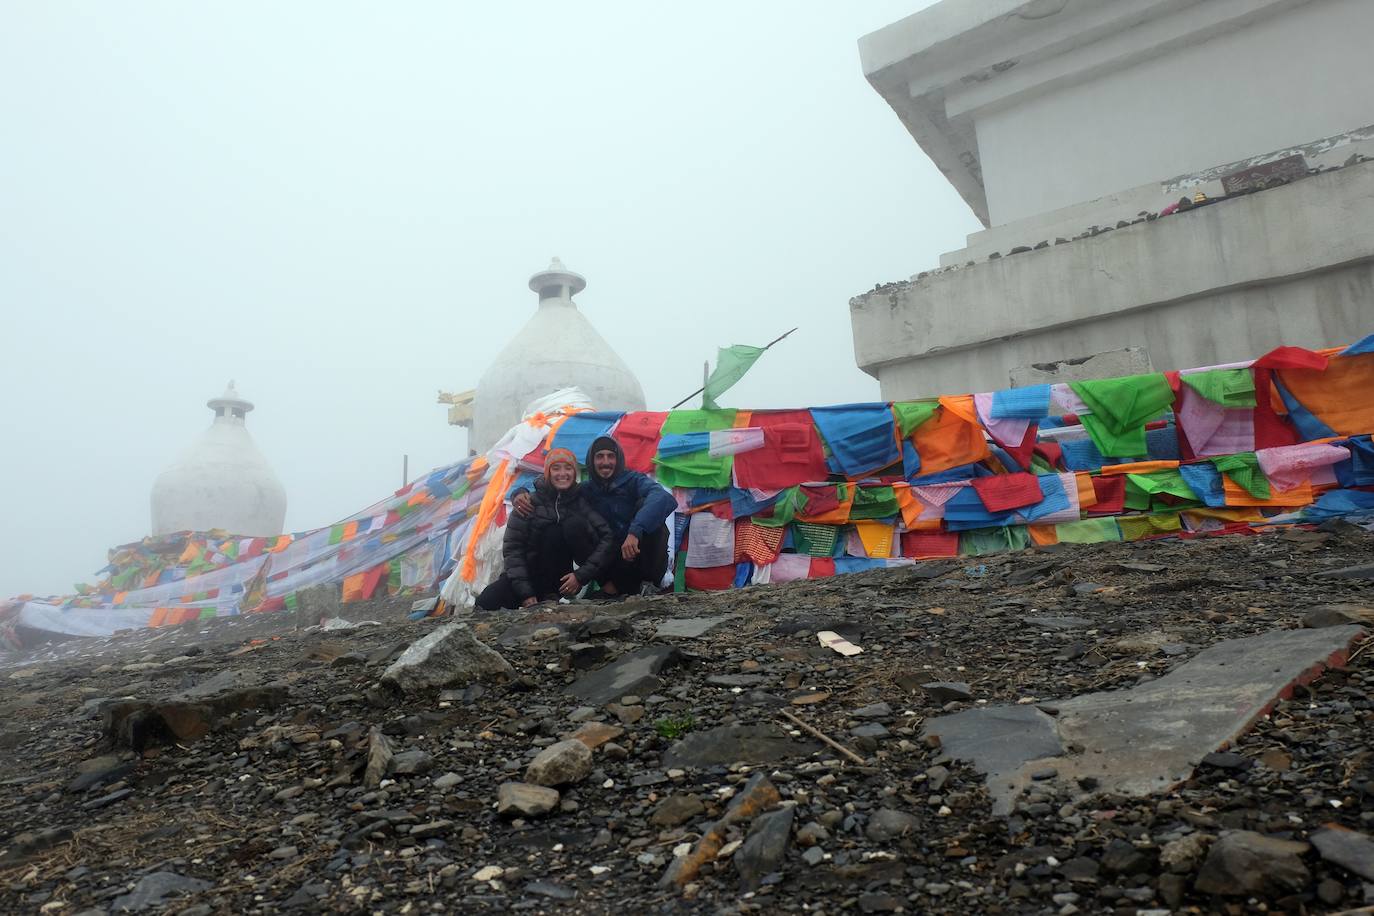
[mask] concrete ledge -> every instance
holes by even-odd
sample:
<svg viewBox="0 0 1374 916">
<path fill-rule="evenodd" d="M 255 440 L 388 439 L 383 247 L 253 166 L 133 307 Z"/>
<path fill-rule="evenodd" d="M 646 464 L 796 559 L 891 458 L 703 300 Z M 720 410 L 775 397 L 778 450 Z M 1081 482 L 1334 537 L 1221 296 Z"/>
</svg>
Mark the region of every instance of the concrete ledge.
<svg viewBox="0 0 1374 916">
<path fill-rule="evenodd" d="M 883 382 L 884 397 L 906 396 L 922 360 L 978 360 L 974 350 L 1034 336 L 1040 339 L 1032 353 L 1003 348 L 998 376 L 990 377 L 985 369 L 971 372 L 967 381 L 948 371 L 937 372 L 937 390 L 922 390 L 921 395 L 1006 387 L 1009 366 L 1074 357 L 1125 346 L 1146 346 L 1158 369 L 1185 368 L 1201 355 L 1201 363 L 1252 356 L 1285 343 L 1336 343 L 1374 329 L 1374 299 L 1370 299 L 1366 269 L 1374 259 L 1374 165 L 1374 161 L 1315 176 L 1303 181 L 1073 242 L 880 288 L 850 300 L 856 364 Z M 1303 312 L 1274 319 L 1259 313 L 1231 326 L 1207 326 L 1211 319 L 1244 317 L 1252 301 L 1272 312 L 1277 285 L 1288 285 L 1281 295 Z M 1201 327 L 1190 326 L 1188 304 L 1204 299 L 1221 304 L 1226 315 L 1197 314 Z M 1212 341 L 1230 334 L 1233 346 L 1197 347 L 1184 340 L 1194 333 Z M 1170 331 L 1147 330 L 1153 311 L 1169 312 Z M 896 371 L 908 379 L 895 392 L 883 375 Z M 1113 323 L 1114 339 L 1104 340 L 1090 328 Z M 1328 272 L 1335 287 L 1314 292 Z"/>
</svg>

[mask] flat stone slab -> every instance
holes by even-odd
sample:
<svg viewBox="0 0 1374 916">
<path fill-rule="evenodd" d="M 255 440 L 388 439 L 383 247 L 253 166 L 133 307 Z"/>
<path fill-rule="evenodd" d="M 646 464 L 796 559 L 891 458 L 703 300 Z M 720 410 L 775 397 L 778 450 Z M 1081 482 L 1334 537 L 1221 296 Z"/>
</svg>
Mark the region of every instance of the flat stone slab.
<svg viewBox="0 0 1374 916">
<path fill-rule="evenodd" d="M 567 692 L 589 704 L 600 706 L 615 701 L 626 695 L 633 694 L 643 696 L 654 692 L 660 683 L 659 674 L 666 668 L 680 661 L 681 656 L 676 648 L 669 646 L 649 646 L 621 656 L 612 662 L 583 676 L 567 688 Z"/>
<path fill-rule="evenodd" d="M 794 757 L 805 757 L 820 749 L 820 744 L 806 740 L 793 739 L 777 726 L 770 724 L 756 725 L 728 725 L 690 734 L 672 745 L 664 754 L 663 763 L 664 768 L 697 767 L 703 768 L 736 763 L 761 764 L 775 762 Z"/>
<path fill-rule="evenodd" d="M 669 619 L 664 621 L 659 625 L 655 634 L 655 639 L 674 638 L 699 638 L 721 624 L 734 618 L 730 615 L 725 616 Z"/>
<path fill-rule="evenodd" d="M 1338 569 L 1322 571 L 1312 575 L 1313 579 L 1374 579 L 1374 564 L 1365 564 Z"/>
<path fill-rule="evenodd" d="M 1282 630 L 1216 644 L 1162 678 L 1130 689 L 1087 694 L 1055 704 L 1060 712 L 1054 719 L 1028 707 L 994 707 L 971 710 L 929 721 L 924 732 L 939 736 L 948 752 L 988 774 L 994 813 L 1008 814 L 1034 772 L 1055 769 L 1057 778 L 1076 791 L 1079 780 L 1095 780 L 1094 791 L 1139 796 L 1168 791 L 1191 776 L 1195 766 L 1209 753 L 1225 748 L 1298 684 L 1313 680 L 1328 665 L 1343 663 L 1352 644 L 1365 632 L 1356 625 L 1310 630 Z M 1049 736 L 1039 729 L 1048 721 L 1057 746 L 1030 758 L 1031 744 L 1049 748 Z"/>
<path fill-rule="evenodd" d="M 1029 761 L 1055 757 L 1063 752 L 1053 718 L 1035 707 L 1026 705 L 970 709 L 932 720 L 925 729 L 925 734 L 939 737 L 942 750 L 953 757 L 971 762 L 975 769 L 986 776 L 995 801 L 999 799 L 996 787 L 1015 787 L 1015 774 Z M 999 811 L 995 803 L 994 813 L 1007 813 L 1011 806 Z"/>
</svg>

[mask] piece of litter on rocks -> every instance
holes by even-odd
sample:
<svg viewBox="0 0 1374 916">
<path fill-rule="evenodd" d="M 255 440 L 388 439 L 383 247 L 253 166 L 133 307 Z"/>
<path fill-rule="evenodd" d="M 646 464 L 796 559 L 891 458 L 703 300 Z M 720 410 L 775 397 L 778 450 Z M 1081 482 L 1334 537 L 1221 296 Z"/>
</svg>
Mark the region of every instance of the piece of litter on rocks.
<svg viewBox="0 0 1374 916">
<path fill-rule="evenodd" d="M 821 646 L 830 648 L 847 658 L 861 653 L 863 649 L 855 645 L 834 631 L 825 630 L 817 633 L 818 640 Z"/>
</svg>

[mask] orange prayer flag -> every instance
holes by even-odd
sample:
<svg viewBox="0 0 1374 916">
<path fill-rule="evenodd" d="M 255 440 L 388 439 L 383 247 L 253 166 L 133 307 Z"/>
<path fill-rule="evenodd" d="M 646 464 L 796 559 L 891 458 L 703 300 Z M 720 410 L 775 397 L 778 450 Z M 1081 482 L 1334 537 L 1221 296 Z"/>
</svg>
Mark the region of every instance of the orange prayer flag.
<svg viewBox="0 0 1374 916">
<path fill-rule="evenodd" d="M 1181 511 L 1181 515 L 1194 527 L 1198 527 L 1201 520 L 1212 519 L 1230 523 L 1259 523 L 1265 521 L 1264 517 L 1257 508 L 1248 507 L 1242 508 L 1230 508 L 1200 507 Z"/>
<path fill-rule="evenodd" d="M 981 426 L 962 413 L 963 405 L 951 407 L 944 402 L 960 400 L 953 398 L 940 398 L 941 407 L 926 421 L 913 430 L 911 440 L 919 456 L 921 474 L 931 474 L 984 460 L 991 454 Z M 971 395 L 966 397 L 971 407 L 972 401 Z"/>
<path fill-rule="evenodd" d="M 148 624 L 149 627 L 157 627 L 165 625 L 170 609 L 165 607 L 158 607 L 153 609 Z"/>
<path fill-rule="evenodd" d="M 1093 484 L 1091 474 L 1084 472 L 1075 472 L 1075 481 L 1078 494 L 1079 509 L 1086 509 L 1095 505 L 1099 501 Z"/>
<path fill-rule="evenodd" d="M 1276 371 L 1277 378 L 1297 401 L 1340 436 L 1360 435 L 1374 429 L 1374 353 L 1332 358 L 1325 370 L 1301 369 L 1285 369 Z"/>
<path fill-rule="evenodd" d="M 909 484 L 903 483 L 893 484 L 893 489 L 902 517 L 904 525 L 911 531 L 918 522 L 918 517 L 924 510 L 924 506 L 911 491 Z"/>
<path fill-rule="evenodd" d="M 1148 473 L 1156 471 L 1177 469 L 1181 463 L 1176 460 L 1154 460 L 1101 466 L 1100 471 L 1101 475 L 1106 476 Z"/>
<path fill-rule="evenodd" d="M 1051 524 L 1043 525 L 1028 525 L 1027 529 L 1033 542 L 1038 546 L 1052 546 L 1059 542 L 1056 525 Z"/>
<path fill-rule="evenodd" d="M 1262 506 L 1281 507 L 1299 507 L 1309 505 L 1313 500 L 1311 484 L 1307 483 L 1286 491 L 1273 490 L 1269 499 L 1259 499 L 1254 497 L 1246 490 L 1232 480 L 1229 474 L 1222 474 L 1223 491 L 1227 506 L 1254 507 Z"/>
<path fill-rule="evenodd" d="M 508 475 L 508 459 L 502 459 L 496 467 L 494 474 L 487 486 L 465 548 L 460 574 L 463 580 L 470 583 L 475 580 L 476 573 L 475 556 L 478 540 L 487 531 L 503 504 L 505 495 L 511 481 Z"/>
<path fill-rule="evenodd" d="M 344 578 L 342 585 L 342 595 L 341 599 L 343 603 L 350 603 L 361 599 L 365 581 L 366 573 L 358 573 Z"/>
</svg>

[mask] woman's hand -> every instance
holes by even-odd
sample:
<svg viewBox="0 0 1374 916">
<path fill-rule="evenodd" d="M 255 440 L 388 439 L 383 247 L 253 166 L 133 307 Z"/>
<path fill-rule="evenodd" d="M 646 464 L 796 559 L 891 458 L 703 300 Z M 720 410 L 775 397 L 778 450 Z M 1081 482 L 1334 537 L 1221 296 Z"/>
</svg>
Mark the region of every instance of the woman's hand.
<svg viewBox="0 0 1374 916">
<path fill-rule="evenodd" d="M 561 595 L 570 596 L 575 594 L 583 587 L 574 574 L 570 572 L 564 575 L 560 581 L 560 585 L 559 590 Z"/>
</svg>

